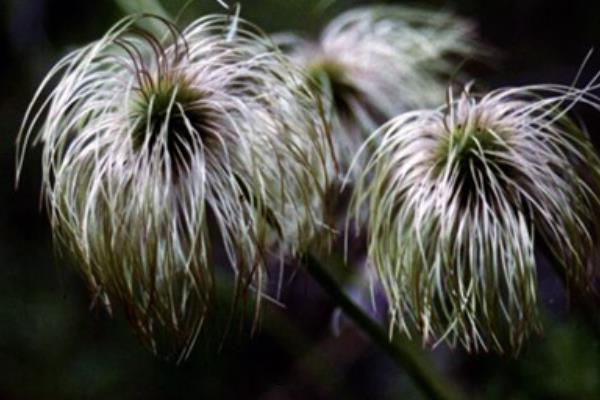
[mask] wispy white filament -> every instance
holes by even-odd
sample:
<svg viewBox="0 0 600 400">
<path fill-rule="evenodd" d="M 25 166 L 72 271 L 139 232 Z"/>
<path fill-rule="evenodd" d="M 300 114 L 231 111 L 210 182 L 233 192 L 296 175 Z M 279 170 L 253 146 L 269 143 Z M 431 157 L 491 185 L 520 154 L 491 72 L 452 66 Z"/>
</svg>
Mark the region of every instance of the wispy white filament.
<svg viewBox="0 0 600 400">
<path fill-rule="evenodd" d="M 259 306 L 266 277 L 265 265 L 272 253 L 297 252 L 322 228 L 320 206 L 326 181 L 325 167 L 330 161 L 322 111 L 302 79 L 258 29 L 239 19 L 216 15 L 200 18 L 180 33 L 166 22 L 170 44 L 134 26 L 140 17 L 129 17 L 116 24 L 103 38 L 69 54 L 52 69 L 31 102 L 18 142 L 18 172 L 30 141 L 43 143 L 43 189 L 56 243 L 61 251 L 73 259 L 92 290 L 108 304 L 120 304 L 141 336 L 156 350 L 164 331 L 184 356 L 191 348 L 213 302 L 215 264 L 219 261 L 234 268 L 239 294 L 253 288 Z M 220 242 L 226 257 L 215 257 L 213 243 Z M 50 82 L 57 79 L 57 84 L 45 98 Z"/>
<path fill-rule="evenodd" d="M 355 216 L 368 209 L 369 257 L 384 287 L 389 303 L 393 327 L 409 333 L 418 330 L 425 342 L 445 340 L 452 345 L 460 344 L 469 351 L 518 349 L 531 332 L 539 329 L 535 250 L 537 241 L 545 243 L 570 284 L 579 289 L 586 287 L 590 273 L 597 273 L 596 247 L 600 236 L 599 202 L 600 188 L 600 162 L 585 132 L 566 115 L 575 104 L 582 102 L 600 110 L 600 99 L 591 92 L 597 86 L 595 78 L 585 89 L 556 85 L 543 85 L 501 89 L 480 96 L 466 92 L 440 109 L 408 112 L 392 120 L 376 132 L 370 140 L 380 142 L 366 169 L 361 170 L 353 202 Z"/>
</svg>

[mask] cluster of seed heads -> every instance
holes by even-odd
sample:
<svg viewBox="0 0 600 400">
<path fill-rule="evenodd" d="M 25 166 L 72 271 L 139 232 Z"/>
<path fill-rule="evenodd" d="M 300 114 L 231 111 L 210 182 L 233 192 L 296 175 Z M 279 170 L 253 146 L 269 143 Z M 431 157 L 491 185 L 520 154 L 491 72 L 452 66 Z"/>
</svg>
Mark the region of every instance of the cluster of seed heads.
<svg viewBox="0 0 600 400">
<path fill-rule="evenodd" d="M 271 261 L 310 252 L 333 231 L 328 214 L 332 193 L 341 174 L 352 184 L 353 196 L 348 221 L 357 220 L 356 231 L 368 234 L 368 265 L 382 287 L 388 302 L 391 329 L 420 334 L 425 343 L 444 341 L 473 351 L 519 349 L 527 337 L 539 328 L 535 250 L 537 241 L 545 242 L 562 273 L 573 287 L 585 287 L 597 268 L 596 248 L 599 236 L 600 161 L 583 128 L 568 115 L 578 102 L 600 109 L 596 77 L 582 90 L 554 84 L 495 90 L 482 96 L 467 87 L 455 98 L 448 82 L 456 79 L 457 62 L 483 53 L 470 23 L 449 13 L 388 6 L 353 10 L 336 18 L 315 42 L 290 34 L 278 34 L 272 40 L 258 28 L 236 17 L 214 15 L 199 19 L 182 31 L 160 17 L 134 16 L 121 20 L 100 39 L 69 54 L 50 71 L 28 108 L 17 143 L 17 179 L 29 144 L 42 143 L 43 191 L 57 250 L 77 267 L 93 294 L 110 310 L 118 304 L 139 335 L 156 352 L 168 351 L 186 358 L 213 309 L 216 285 L 223 276 L 232 276 L 234 297 L 254 296 L 257 316 L 269 282 Z M 143 18 L 157 18 L 165 26 L 162 37 L 135 26 Z"/>
</svg>

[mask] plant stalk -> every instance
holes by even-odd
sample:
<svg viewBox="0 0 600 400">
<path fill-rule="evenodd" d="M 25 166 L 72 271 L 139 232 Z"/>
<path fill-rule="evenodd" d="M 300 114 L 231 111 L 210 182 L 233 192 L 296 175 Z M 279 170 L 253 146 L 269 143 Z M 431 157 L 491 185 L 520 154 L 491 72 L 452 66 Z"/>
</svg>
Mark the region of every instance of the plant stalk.
<svg viewBox="0 0 600 400">
<path fill-rule="evenodd" d="M 354 323 L 375 343 L 392 358 L 394 362 L 406 372 L 427 398 L 438 400 L 458 400 L 460 397 L 452 385 L 431 365 L 431 361 L 407 340 L 399 340 L 391 341 L 384 329 L 358 306 L 354 302 L 344 291 L 341 286 L 313 255 L 306 255 L 303 260 L 305 267 L 311 276 Z"/>
</svg>

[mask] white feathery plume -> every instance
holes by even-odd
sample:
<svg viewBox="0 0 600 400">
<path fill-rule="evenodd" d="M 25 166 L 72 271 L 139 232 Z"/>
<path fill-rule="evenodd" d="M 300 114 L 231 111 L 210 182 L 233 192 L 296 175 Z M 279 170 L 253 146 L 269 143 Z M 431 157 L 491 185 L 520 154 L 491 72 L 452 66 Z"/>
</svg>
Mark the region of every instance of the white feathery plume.
<svg viewBox="0 0 600 400">
<path fill-rule="evenodd" d="M 323 31 L 317 41 L 311 41 L 294 34 L 280 34 L 275 36 L 275 41 L 305 72 L 311 79 L 318 92 L 330 101 L 330 117 L 333 125 L 332 134 L 342 173 L 346 170 L 364 139 L 381 124 L 399 113 L 421 107 L 437 105 L 443 101 L 448 80 L 457 70 L 456 62 L 479 53 L 481 49 L 476 40 L 472 23 L 447 12 L 427 10 L 402 6 L 369 6 L 350 10 L 335 18 Z"/>
<path fill-rule="evenodd" d="M 213 302 L 215 263 L 228 263 L 235 271 L 237 294 L 255 290 L 258 311 L 266 277 L 265 264 L 272 254 L 294 253 L 302 249 L 322 229 L 321 200 L 326 183 L 325 165 L 330 163 L 330 150 L 322 111 L 303 78 L 259 29 L 236 17 L 213 15 L 196 20 L 180 34 L 168 21 L 164 21 L 168 35 L 161 39 L 133 25 L 143 16 L 131 16 L 114 25 L 103 38 L 69 54 L 52 69 L 31 101 L 17 143 L 17 180 L 29 142 L 43 144 L 43 190 L 58 251 L 72 258 L 90 287 L 107 304 L 120 303 L 140 336 L 158 352 L 164 337 L 185 357 L 192 347 Z M 214 242 L 222 245 L 227 258 L 217 261 Z M 57 83 L 46 98 L 44 94 L 56 78 Z"/>
<path fill-rule="evenodd" d="M 554 84 L 498 89 L 481 96 L 466 91 L 458 98 L 449 97 L 447 105 L 438 109 L 404 113 L 377 130 L 370 139 L 379 143 L 366 168 L 362 168 L 355 189 L 352 208 L 355 216 L 368 210 L 369 259 L 382 283 L 389 302 L 392 327 L 406 333 L 418 331 L 425 343 L 444 340 L 453 346 L 459 344 L 468 350 L 517 351 L 529 335 L 539 329 L 535 243 L 544 242 L 571 288 L 585 289 L 599 266 L 596 251 L 600 237 L 599 201 L 600 189 L 600 161 L 583 129 L 569 118 L 568 113 L 579 102 L 600 110 L 600 99 L 591 92 L 598 87 L 596 76 L 584 89 Z"/>
</svg>

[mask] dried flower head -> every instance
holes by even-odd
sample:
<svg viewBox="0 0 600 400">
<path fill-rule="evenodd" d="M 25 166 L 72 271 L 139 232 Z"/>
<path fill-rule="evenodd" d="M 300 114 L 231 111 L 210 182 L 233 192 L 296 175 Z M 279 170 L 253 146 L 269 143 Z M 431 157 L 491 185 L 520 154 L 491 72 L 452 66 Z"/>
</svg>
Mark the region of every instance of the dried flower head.
<svg viewBox="0 0 600 400">
<path fill-rule="evenodd" d="M 134 26 L 142 16 L 131 16 L 117 23 L 103 38 L 68 55 L 53 68 L 36 94 L 27 112 L 18 142 L 18 172 L 28 143 L 34 138 L 43 143 L 43 189 L 58 250 L 73 258 L 91 289 L 108 304 L 119 303 L 140 335 L 156 352 L 164 335 L 185 356 L 192 346 L 211 306 L 216 263 L 228 264 L 235 270 L 237 294 L 253 290 L 260 305 L 266 273 L 265 264 L 272 254 L 300 250 L 321 227 L 321 216 L 318 212 L 326 177 L 323 172 L 329 159 L 325 126 L 317 103 L 301 76 L 256 27 L 235 17 L 212 15 L 195 21 L 181 33 L 164 20 L 167 33 L 163 39 Z M 59 76 L 58 82 L 47 98 L 42 95 L 51 80 Z M 227 257 L 215 257 L 219 247 Z"/>
<path fill-rule="evenodd" d="M 332 135 L 343 173 L 365 138 L 381 124 L 399 113 L 419 107 L 437 105 L 443 101 L 448 80 L 457 68 L 455 61 L 479 52 L 472 25 L 468 21 L 446 12 L 399 6 L 376 6 L 350 10 L 337 17 L 326 27 L 317 41 L 313 42 L 292 34 L 280 34 L 275 37 L 275 41 L 309 76 L 318 93 L 330 100 L 330 115 L 333 125 Z"/>
<path fill-rule="evenodd" d="M 460 344 L 469 351 L 518 349 L 529 335 L 540 327 L 538 316 L 535 244 L 539 239 L 546 244 L 572 286 L 579 289 L 586 287 L 587 278 L 598 269 L 594 249 L 600 237 L 600 220 L 597 215 L 600 191 L 600 161 L 584 131 L 566 115 L 578 101 L 600 109 L 600 99 L 590 93 L 590 87 L 581 90 L 559 85 L 539 85 L 495 90 L 481 97 L 466 91 L 458 98 L 451 98 L 446 106 L 436 110 L 408 112 L 392 120 L 374 134 L 380 144 L 359 179 L 353 202 L 356 215 L 366 203 L 369 213 L 369 255 L 387 294 L 393 324 L 405 333 L 417 329 L 426 343 L 431 339 L 445 340 L 452 345 Z"/>
</svg>

